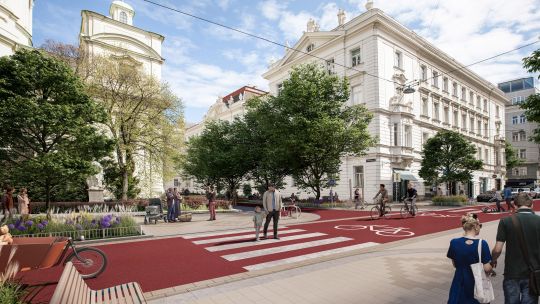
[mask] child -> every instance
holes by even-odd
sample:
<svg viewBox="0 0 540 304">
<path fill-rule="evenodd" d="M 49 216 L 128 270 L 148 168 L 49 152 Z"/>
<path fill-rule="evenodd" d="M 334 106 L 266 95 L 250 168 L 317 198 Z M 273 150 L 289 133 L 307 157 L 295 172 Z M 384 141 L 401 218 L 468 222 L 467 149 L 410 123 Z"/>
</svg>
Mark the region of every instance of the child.
<svg viewBox="0 0 540 304">
<path fill-rule="evenodd" d="M 259 241 L 259 237 L 260 229 L 262 225 L 264 216 L 264 214 L 259 206 L 256 206 L 255 209 L 253 218 L 254 226 L 254 227 L 256 231 L 256 240 L 254 241 Z"/>
</svg>

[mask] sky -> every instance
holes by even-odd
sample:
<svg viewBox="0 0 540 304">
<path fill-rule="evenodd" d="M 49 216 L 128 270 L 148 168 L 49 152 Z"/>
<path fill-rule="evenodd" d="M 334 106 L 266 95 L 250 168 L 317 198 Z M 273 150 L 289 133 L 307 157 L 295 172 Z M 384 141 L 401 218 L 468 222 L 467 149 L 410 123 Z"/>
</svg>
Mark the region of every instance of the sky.
<svg viewBox="0 0 540 304">
<path fill-rule="evenodd" d="M 161 34 L 165 37 L 162 54 L 165 60 L 161 77 L 185 103 L 185 118 L 188 123 L 199 122 L 209 107 L 219 96 L 223 96 L 245 85 L 254 85 L 263 90 L 268 89 L 267 81 L 260 76 L 267 70 L 269 60 L 281 58 L 284 54 L 284 48 L 259 40 L 155 6 L 142 0 L 124 0 L 135 9 L 134 26 Z M 463 64 L 469 64 L 521 46 L 540 39 L 540 0 L 374 0 L 374 5 Z M 321 30 L 330 30 L 337 26 L 337 13 L 339 8 L 346 10 L 347 21 L 364 12 L 365 0 L 342 0 L 326 1 L 304 0 L 196 0 L 192 1 L 170 0 L 152 0 L 159 3 L 245 31 L 284 44 L 288 41 L 292 46 L 301 36 L 310 17 L 320 24 Z M 107 16 L 111 0 L 36 0 L 34 8 L 33 44 L 38 47 L 48 39 L 78 45 L 82 10 L 91 10 Z M 540 47 L 539 43 L 532 46 L 471 67 L 474 72 L 494 83 L 527 76 L 521 65 L 521 59 Z"/>
</svg>

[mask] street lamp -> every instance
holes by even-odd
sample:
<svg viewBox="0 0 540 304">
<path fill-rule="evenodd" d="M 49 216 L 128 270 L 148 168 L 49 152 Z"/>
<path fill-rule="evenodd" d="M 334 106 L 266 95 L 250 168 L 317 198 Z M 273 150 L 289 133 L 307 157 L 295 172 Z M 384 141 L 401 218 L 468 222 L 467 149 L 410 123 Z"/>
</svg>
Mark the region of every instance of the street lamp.
<svg viewBox="0 0 540 304">
<path fill-rule="evenodd" d="M 410 86 L 406 86 L 403 90 L 403 93 L 406 94 L 411 94 L 415 92 L 415 89 L 409 85 Z"/>
</svg>

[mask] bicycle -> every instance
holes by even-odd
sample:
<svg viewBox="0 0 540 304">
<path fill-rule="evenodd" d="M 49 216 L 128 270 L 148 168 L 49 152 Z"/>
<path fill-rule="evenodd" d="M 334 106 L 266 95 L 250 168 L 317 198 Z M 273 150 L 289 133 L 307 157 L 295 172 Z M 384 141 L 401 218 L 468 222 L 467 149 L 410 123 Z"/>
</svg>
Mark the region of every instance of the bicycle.
<svg viewBox="0 0 540 304">
<path fill-rule="evenodd" d="M 402 218 L 406 218 L 410 216 L 415 217 L 418 212 L 418 208 L 414 202 L 414 199 L 402 198 L 403 199 L 399 202 L 404 204 L 405 205 L 401 208 L 400 213 Z M 407 201 L 411 202 L 410 203 L 410 207 L 409 205 Z"/>
<path fill-rule="evenodd" d="M 376 203 L 374 207 L 372 207 L 370 212 L 370 216 L 372 220 L 376 220 L 380 218 L 381 216 L 387 219 L 390 218 L 391 207 L 388 203 L 384 204 L 383 205 L 382 200 L 380 203 Z"/>
<path fill-rule="evenodd" d="M 345 230 L 350 231 L 368 229 L 368 226 L 370 231 L 375 232 L 375 234 L 380 236 L 395 237 L 407 237 L 414 236 L 416 233 L 406 230 L 410 228 L 400 227 L 393 227 L 386 225 L 367 225 L 369 226 L 362 225 L 338 225 L 333 228 L 340 230 Z"/>
<path fill-rule="evenodd" d="M 99 249 L 91 247 L 87 247 L 77 248 L 73 242 L 72 238 L 68 238 L 68 243 L 66 248 L 71 247 L 72 251 L 66 258 L 63 263 L 64 266 L 68 262 L 72 262 L 74 266 L 81 275 L 83 279 L 90 278 L 95 278 L 104 271 L 108 263 L 107 258 L 104 252 Z"/>
</svg>

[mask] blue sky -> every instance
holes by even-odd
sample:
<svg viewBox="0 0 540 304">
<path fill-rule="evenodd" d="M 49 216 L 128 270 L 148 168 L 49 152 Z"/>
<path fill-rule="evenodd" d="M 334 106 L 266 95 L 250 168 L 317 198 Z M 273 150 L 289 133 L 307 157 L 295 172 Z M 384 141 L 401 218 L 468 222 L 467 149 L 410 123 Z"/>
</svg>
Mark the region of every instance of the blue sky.
<svg viewBox="0 0 540 304">
<path fill-rule="evenodd" d="M 251 84 L 267 90 L 267 82 L 260 76 L 266 69 L 268 61 L 273 58 L 280 58 L 284 52 L 282 48 L 187 17 L 152 5 L 141 0 L 124 0 L 135 8 L 134 26 L 165 35 L 162 55 L 165 59 L 162 78 L 186 104 L 185 114 L 187 122 L 198 122 L 219 95 L 225 95 L 244 85 Z M 538 39 L 540 31 L 540 0 L 454 0 L 450 1 L 434 0 L 374 0 L 375 5 L 446 52 L 460 62 L 466 64 L 509 50 Z M 340 7 L 347 12 L 347 21 L 364 12 L 364 0 L 309 1 L 277 0 L 254 1 L 242 0 L 200 0 L 196 1 L 154 0 L 154 1 L 283 43 L 287 40 L 292 44 L 299 39 L 309 17 L 317 20 L 323 30 L 329 30 L 337 25 L 337 11 Z M 85 9 L 108 15 L 109 6 L 112 0 L 39 0 L 35 2 L 33 38 L 35 46 L 39 46 L 47 39 L 77 44 L 81 18 L 79 13 Z M 520 65 L 520 60 L 534 49 L 540 47 L 540 43 L 533 46 L 473 67 L 475 72 L 492 82 L 498 82 L 527 75 Z"/>
</svg>

